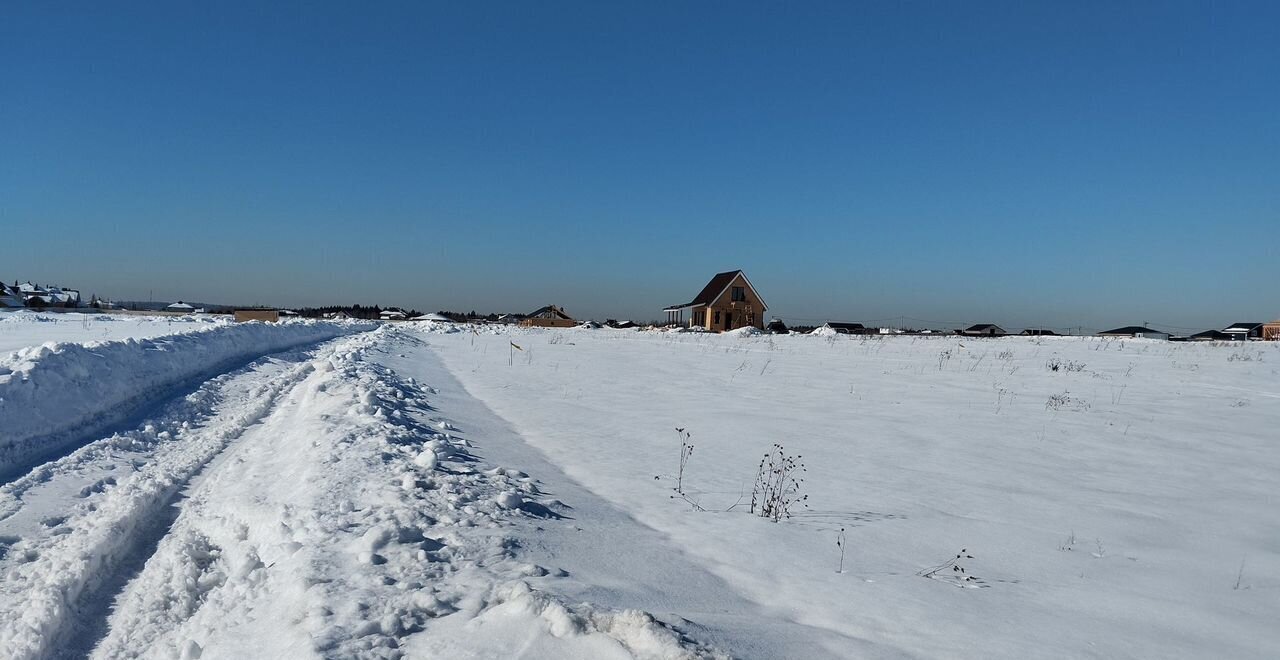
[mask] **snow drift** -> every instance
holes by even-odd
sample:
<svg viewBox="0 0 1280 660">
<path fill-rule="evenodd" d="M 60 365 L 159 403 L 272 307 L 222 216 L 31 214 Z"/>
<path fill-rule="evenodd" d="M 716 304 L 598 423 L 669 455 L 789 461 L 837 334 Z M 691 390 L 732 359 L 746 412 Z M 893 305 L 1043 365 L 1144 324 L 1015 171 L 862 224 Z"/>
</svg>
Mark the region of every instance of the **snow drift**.
<svg viewBox="0 0 1280 660">
<path fill-rule="evenodd" d="M 74 446 L 77 440 L 121 421 L 162 397 L 174 387 L 198 377 L 224 370 L 230 365 L 267 354 L 368 329 L 368 324 L 300 321 L 280 324 L 247 323 L 212 329 L 204 332 L 151 339 L 71 344 L 47 344 L 14 352 L 0 360 L 0 476 L 20 470 L 35 460 L 46 458 Z"/>
</svg>

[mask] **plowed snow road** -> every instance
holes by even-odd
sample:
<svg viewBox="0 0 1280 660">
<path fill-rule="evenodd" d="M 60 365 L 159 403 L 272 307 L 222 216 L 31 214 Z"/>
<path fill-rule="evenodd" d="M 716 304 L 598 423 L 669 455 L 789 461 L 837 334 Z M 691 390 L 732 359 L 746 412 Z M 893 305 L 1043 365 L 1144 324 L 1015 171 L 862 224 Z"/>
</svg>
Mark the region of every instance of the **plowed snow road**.
<svg viewBox="0 0 1280 660">
<path fill-rule="evenodd" d="M 175 389 L 133 428 L 79 442 L 80 448 L 0 485 L 0 655 L 6 658 L 91 657 L 277 658 L 290 657 L 710 657 L 726 655 L 710 645 L 753 657 L 777 657 L 802 646 L 819 658 L 851 640 L 770 617 L 667 545 L 664 539 L 568 479 L 449 376 L 420 334 L 385 328 L 264 357 L 187 389 Z M 771 631 L 764 641 L 743 638 L 744 623 Z"/>
</svg>

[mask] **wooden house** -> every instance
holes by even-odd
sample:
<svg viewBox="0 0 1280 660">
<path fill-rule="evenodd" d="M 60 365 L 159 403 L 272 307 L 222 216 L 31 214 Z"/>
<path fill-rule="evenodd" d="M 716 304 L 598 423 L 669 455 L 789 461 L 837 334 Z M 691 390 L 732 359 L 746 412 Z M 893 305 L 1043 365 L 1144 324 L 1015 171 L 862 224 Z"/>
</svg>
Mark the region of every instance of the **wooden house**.
<svg viewBox="0 0 1280 660">
<path fill-rule="evenodd" d="M 749 326 L 763 329 L 766 304 L 741 270 L 717 273 L 690 302 L 663 308 L 669 324 L 699 327 L 712 331 L 727 331 Z"/>
<path fill-rule="evenodd" d="M 572 327 L 579 325 L 577 321 L 567 314 L 564 309 L 553 305 L 547 305 L 523 317 L 519 322 L 520 327 L 548 327 L 559 328 Z"/>
<path fill-rule="evenodd" d="M 280 314 L 277 310 L 261 309 L 256 309 L 252 310 L 235 310 L 234 315 L 235 322 L 259 321 L 264 322 L 278 322 Z"/>
</svg>

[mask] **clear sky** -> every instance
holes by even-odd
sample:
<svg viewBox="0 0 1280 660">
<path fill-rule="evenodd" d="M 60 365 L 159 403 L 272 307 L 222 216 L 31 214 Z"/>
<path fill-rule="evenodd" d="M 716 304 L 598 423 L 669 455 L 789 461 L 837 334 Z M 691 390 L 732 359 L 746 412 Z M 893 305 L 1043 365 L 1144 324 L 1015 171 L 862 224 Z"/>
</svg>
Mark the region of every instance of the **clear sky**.
<svg viewBox="0 0 1280 660">
<path fill-rule="evenodd" d="M 111 297 L 283 305 L 371 303 L 435 308 L 525 311 L 554 302 L 577 316 L 659 318 L 662 305 L 688 301 L 715 271 L 743 268 L 779 317 L 865 321 L 903 316 L 930 321 L 1100 327 L 1143 322 L 1191 329 L 1280 317 L 1280 2 L 528 2 L 506 3 L 10 2 L 0 24 L 0 277 L 70 285 Z"/>
</svg>

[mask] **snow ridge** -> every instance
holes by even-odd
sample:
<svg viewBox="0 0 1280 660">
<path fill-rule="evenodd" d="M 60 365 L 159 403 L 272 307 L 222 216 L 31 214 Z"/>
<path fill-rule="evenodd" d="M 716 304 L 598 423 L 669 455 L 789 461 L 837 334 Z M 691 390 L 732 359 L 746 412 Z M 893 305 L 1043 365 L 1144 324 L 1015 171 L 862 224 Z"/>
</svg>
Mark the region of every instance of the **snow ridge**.
<svg viewBox="0 0 1280 660">
<path fill-rule="evenodd" d="M 168 438 L 169 431 L 158 432 L 153 424 L 106 439 L 103 444 L 116 448 L 160 444 L 153 457 L 130 477 L 90 495 L 60 520 L 50 521 L 48 535 L 25 537 L 7 549 L 6 557 L 13 565 L 4 572 L 0 590 L 0 645 L 12 659 L 46 657 L 78 629 L 77 612 L 118 569 L 129 553 L 137 547 L 148 528 L 164 518 L 162 511 L 171 504 L 179 489 L 218 453 L 271 410 L 278 397 L 312 371 L 313 365 L 303 362 L 268 383 L 255 384 L 240 397 L 243 404 L 233 415 L 227 415 L 206 426 L 180 431 Z"/>
<path fill-rule="evenodd" d="M 202 332 L 151 339 L 79 344 L 51 344 L 19 350 L 0 361 L 0 476 L 31 467 L 33 462 L 66 450 L 93 433 L 120 422 L 143 407 L 163 397 L 177 385 L 263 355 L 372 328 L 370 324 L 302 321 L 278 324 L 247 323 L 218 327 Z"/>
</svg>

